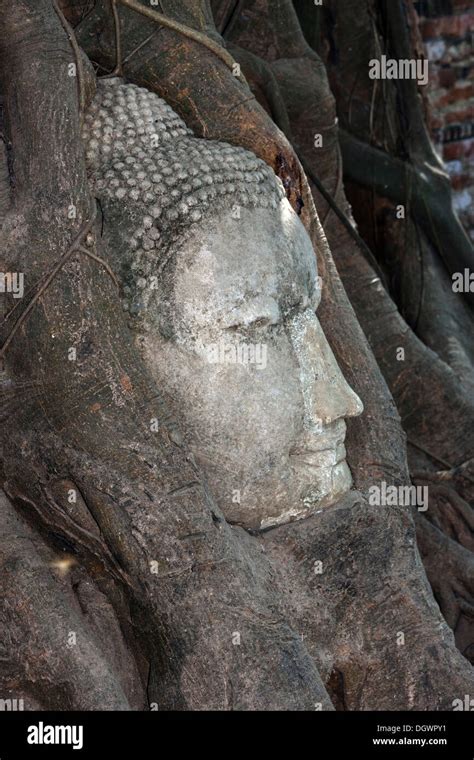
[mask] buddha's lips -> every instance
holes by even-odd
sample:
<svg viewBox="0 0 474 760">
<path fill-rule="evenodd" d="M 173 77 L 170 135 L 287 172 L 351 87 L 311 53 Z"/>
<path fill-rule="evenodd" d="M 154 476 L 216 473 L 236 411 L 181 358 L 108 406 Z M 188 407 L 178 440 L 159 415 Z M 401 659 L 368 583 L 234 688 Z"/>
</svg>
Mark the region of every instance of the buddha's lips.
<svg viewBox="0 0 474 760">
<path fill-rule="evenodd" d="M 290 460 L 295 464 L 300 465 L 306 465 L 312 467 L 321 467 L 334 466 L 346 460 L 346 449 L 344 444 L 346 435 L 346 426 L 344 420 L 338 420 L 323 430 L 322 433 L 315 438 L 314 436 L 305 440 L 302 444 L 293 447 L 289 453 Z M 328 457 L 334 461 L 328 463 Z"/>
<path fill-rule="evenodd" d="M 316 451 L 306 451 L 296 454 L 291 454 L 290 456 L 291 464 L 299 466 L 305 466 L 318 469 L 325 469 L 328 467 L 334 467 L 340 464 L 346 460 L 346 450 L 344 444 L 341 443 L 336 446 L 332 446 Z M 326 455 L 331 454 L 334 461 L 329 464 L 327 462 L 321 461 L 322 455 Z"/>
</svg>

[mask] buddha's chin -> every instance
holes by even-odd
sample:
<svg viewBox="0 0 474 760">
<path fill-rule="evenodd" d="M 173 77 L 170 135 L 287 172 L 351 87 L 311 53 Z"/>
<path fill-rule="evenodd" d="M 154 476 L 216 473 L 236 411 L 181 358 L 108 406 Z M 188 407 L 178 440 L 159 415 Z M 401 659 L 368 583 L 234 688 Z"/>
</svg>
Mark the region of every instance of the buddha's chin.
<svg viewBox="0 0 474 760">
<path fill-rule="evenodd" d="M 316 467 L 306 468 L 295 473 L 295 493 L 299 495 L 290 508 L 276 515 L 269 516 L 261 521 L 260 529 L 265 530 L 298 520 L 304 519 L 336 504 L 352 487 L 352 475 L 345 459 L 329 467 Z"/>
</svg>

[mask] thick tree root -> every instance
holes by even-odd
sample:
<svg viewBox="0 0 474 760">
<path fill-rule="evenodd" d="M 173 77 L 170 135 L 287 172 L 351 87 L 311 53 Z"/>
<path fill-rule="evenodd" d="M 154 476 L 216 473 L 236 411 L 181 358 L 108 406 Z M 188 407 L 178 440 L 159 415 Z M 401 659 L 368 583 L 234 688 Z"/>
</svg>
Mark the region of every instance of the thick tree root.
<svg viewBox="0 0 474 760">
<path fill-rule="evenodd" d="M 449 537 L 423 516 L 417 516 L 416 523 L 418 544 L 428 577 L 444 617 L 454 632 L 458 628 L 461 616 L 466 615 L 472 621 L 474 617 L 474 558 L 472 552 Z M 472 638 L 467 640 L 467 646 L 473 646 Z"/>
</svg>

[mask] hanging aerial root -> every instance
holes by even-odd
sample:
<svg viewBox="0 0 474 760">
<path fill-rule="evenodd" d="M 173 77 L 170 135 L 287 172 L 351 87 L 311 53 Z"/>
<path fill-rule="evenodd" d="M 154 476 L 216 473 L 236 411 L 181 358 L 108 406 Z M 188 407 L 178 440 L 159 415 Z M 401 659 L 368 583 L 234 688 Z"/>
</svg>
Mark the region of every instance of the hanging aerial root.
<svg viewBox="0 0 474 760">
<path fill-rule="evenodd" d="M 105 79 L 115 77 L 122 77 L 123 73 L 122 47 L 121 40 L 121 34 L 120 17 L 118 11 L 116 0 L 110 0 L 114 23 L 115 44 L 116 62 L 114 69 L 110 74 L 105 75 L 100 79 Z"/>
<path fill-rule="evenodd" d="M 368 262 L 372 266 L 385 288 L 387 289 L 387 285 L 386 280 L 377 260 L 371 250 L 359 234 L 349 218 L 338 204 L 336 200 L 312 170 L 307 162 L 300 155 L 299 157 L 304 170 L 309 180 L 313 183 L 328 205 L 330 209 L 335 213 L 357 245 Z M 339 186 L 339 180 L 335 189 L 337 190 Z M 326 214 L 325 221 L 327 220 L 328 214 Z"/>
<path fill-rule="evenodd" d="M 81 52 L 71 25 L 67 21 L 58 5 L 57 0 L 52 0 L 53 7 L 67 35 L 74 53 L 76 63 L 78 84 L 79 113 L 80 125 L 82 127 L 84 117 L 86 100 L 85 89 L 85 79 L 84 70 L 81 58 Z"/>
</svg>

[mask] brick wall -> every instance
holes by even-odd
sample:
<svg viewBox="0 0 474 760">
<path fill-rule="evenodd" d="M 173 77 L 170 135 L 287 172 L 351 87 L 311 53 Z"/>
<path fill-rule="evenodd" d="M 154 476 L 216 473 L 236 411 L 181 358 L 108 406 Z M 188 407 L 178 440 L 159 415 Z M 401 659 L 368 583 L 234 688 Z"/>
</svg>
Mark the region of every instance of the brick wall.
<svg viewBox="0 0 474 760">
<path fill-rule="evenodd" d="M 415 5 L 419 18 L 420 29 L 430 63 L 430 81 L 428 87 L 428 96 L 431 106 L 431 132 L 438 151 L 442 157 L 452 180 L 455 206 L 467 230 L 474 241 L 474 52 L 473 48 L 474 32 L 474 0 L 419 0 Z"/>
</svg>

